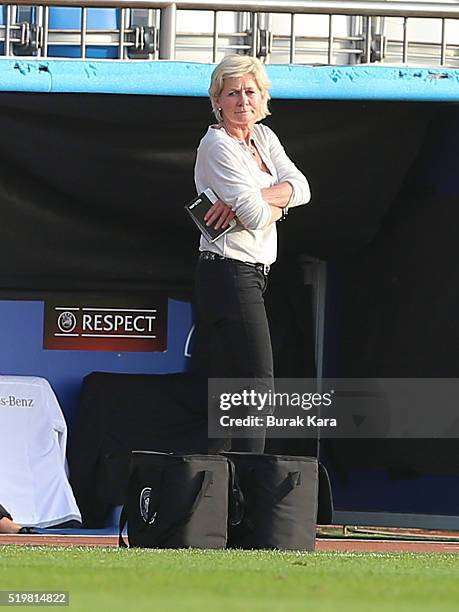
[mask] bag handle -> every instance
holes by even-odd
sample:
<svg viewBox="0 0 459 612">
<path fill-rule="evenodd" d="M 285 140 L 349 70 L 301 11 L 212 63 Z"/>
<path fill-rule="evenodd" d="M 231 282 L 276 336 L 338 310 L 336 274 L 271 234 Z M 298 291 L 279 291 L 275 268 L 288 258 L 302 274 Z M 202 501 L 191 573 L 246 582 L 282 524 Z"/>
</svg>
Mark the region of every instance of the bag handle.
<svg viewBox="0 0 459 612">
<path fill-rule="evenodd" d="M 334 507 L 332 489 L 330 480 L 327 469 L 322 462 L 318 461 L 318 508 L 317 523 L 322 525 L 327 524 L 331 524 L 333 520 L 333 511 Z"/>
<path fill-rule="evenodd" d="M 239 487 L 237 479 L 237 474 L 234 474 L 235 486 L 233 489 L 234 496 L 231 500 L 230 511 L 234 512 L 236 508 L 240 513 L 230 516 L 229 521 L 231 526 L 236 526 L 241 525 L 242 529 L 249 532 L 254 531 L 255 525 L 251 518 L 245 514 L 246 506 L 243 494 Z M 290 471 L 286 477 L 277 488 L 275 492 L 269 491 L 272 494 L 274 503 L 278 503 L 292 491 L 297 487 L 301 486 L 301 471 Z M 253 466 L 249 471 L 251 481 L 255 478 L 255 470 Z M 238 516 L 238 522 L 232 522 L 232 516 Z M 233 477 L 233 473 L 230 468 L 230 482 Z M 264 484 L 259 482 L 258 484 L 268 491 Z"/>
<path fill-rule="evenodd" d="M 243 520 L 245 512 L 245 501 L 243 493 L 239 483 L 239 481 L 235 465 L 232 460 L 228 459 L 229 473 L 229 489 L 228 520 L 229 526 L 238 526 Z"/>
<path fill-rule="evenodd" d="M 291 471 L 280 485 L 274 493 L 274 499 L 276 503 L 279 502 L 297 487 L 301 485 L 301 471 Z"/>
<path fill-rule="evenodd" d="M 184 524 L 186 524 L 196 511 L 207 492 L 210 486 L 213 482 L 213 472 L 209 470 L 205 470 L 198 473 L 202 476 L 199 488 L 191 505 L 185 515 L 170 525 L 159 531 L 155 522 L 151 528 L 154 533 L 156 526 L 156 532 L 153 538 L 153 547 L 157 547 L 171 535 L 175 531 Z M 119 546 L 123 548 L 129 548 L 122 536 L 123 530 L 127 523 L 127 514 L 126 505 L 124 505 L 121 514 L 119 524 Z M 153 507 L 149 505 L 148 520 L 153 516 L 154 512 Z M 158 501 L 160 497 L 158 493 L 157 497 Z M 148 521 L 145 526 L 148 526 Z"/>
<path fill-rule="evenodd" d="M 154 545 L 158 546 L 180 527 L 188 522 L 198 508 L 202 500 L 206 494 L 211 484 L 213 484 L 213 472 L 209 470 L 205 470 L 200 472 L 202 476 L 201 484 L 193 502 L 189 509 L 184 516 L 176 521 L 168 527 L 158 533 L 154 539 Z"/>
</svg>

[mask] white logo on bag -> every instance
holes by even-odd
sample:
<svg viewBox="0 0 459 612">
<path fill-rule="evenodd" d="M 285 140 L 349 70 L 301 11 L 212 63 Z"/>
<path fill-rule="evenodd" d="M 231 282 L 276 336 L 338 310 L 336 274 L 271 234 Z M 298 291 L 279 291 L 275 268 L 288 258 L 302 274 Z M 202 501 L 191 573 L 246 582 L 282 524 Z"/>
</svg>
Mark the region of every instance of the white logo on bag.
<svg viewBox="0 0 459 612">
<path fill-rule="evenodd" d="M 145 523 L 152 524 L 156 520 L 157 512 L 154 513 L 152 517 L 148 521 L 148 515 L 150 500 L 151 492 L 151 488 L 147 487 L 142 490 L 140 494 L 140 512 L 141 516 Z"/>
</svg>

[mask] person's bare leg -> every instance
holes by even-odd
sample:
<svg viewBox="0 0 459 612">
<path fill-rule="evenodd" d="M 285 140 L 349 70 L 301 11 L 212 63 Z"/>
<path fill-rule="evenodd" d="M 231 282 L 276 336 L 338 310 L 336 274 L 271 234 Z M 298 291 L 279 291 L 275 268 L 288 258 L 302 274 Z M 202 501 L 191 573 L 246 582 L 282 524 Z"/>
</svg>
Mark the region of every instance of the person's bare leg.
<svg viewBox="0 0 459 612">
<path fill-rule="evenodd" d="M 0 534 L 17 534 L 21 528 L 22 526 L 21 525 L 16 523 L 7 517 L 2 517 L 4 518 L 0 518 Z"/>
</svg>

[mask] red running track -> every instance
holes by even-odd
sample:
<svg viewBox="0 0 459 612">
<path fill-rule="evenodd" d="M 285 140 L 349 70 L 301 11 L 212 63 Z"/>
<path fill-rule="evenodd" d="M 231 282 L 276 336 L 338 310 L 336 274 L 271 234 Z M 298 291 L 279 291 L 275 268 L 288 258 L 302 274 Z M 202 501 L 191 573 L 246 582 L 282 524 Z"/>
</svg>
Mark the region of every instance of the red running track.
<svg viewBox="0 0 459 612">
<path fill-rule="evenodd" d="M 343 538 L 337 539 L 327 538 L 317 540 L 316 551 L 351 552 L 360 552 L 365 553 L 370 552 L 393 553 L 409 552 L 418 553 L 459 553 L 459 542 L 414 541 L 410 540 L 388 540 L 368 539 L 360 540 Z M 39 535 L 0 535 L 0 545 L 23 545 L 46 546 L 63 546 L 114 547 L 118 546 L 118 536 L 43 535 Z"/>
</svg>

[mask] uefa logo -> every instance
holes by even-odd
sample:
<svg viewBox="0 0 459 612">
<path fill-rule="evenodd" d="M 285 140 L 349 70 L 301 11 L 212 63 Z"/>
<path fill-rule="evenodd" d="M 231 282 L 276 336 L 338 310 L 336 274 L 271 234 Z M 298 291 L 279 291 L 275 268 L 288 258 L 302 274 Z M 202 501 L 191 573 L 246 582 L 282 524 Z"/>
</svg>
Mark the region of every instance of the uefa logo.
<svg viewBox="0 0 459 612">
<path fill-rule="evenodd" d="M 77 324 L 77 320 L 75 316 L 72 312 L 68 311 L 63 311 L 59 316 L 57 320 L 57 324 L 60 330 L 64 333 L 68 333 L 72 332 L 75 328 Z"/>
</svg>

